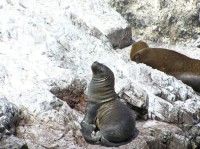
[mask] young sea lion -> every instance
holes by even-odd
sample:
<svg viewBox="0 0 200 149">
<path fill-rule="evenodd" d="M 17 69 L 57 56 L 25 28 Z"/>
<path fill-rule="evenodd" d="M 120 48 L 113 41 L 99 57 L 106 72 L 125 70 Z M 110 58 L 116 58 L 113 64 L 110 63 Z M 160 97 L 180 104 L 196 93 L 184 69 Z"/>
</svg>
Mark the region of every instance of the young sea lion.
<svg viewBox="0 0 200 149">
<path fill-rule="evenodd" d="M 114 86 L 115 81 L 113 72 L 106 66 L 98 62 L 94 62 L 91 67 L 93 74 L 92 79 L 89 85 L 88 90 L 87 112 L 81 124 L 81 131 L 86 141 L 90 143 L 98 143 L 105 146 L 119 146 L 124 144 L 131 140 L 135 127 L 135 121 L 133 117 L 129 108 L 119 100 L 115 91 Z M 97 131 L 96 135 L 91 135 L 93 131 Z"/>
<path fill-rule="evenodd" d="M 177 52 L 168 49 L 158 48 L 149 48 L 147 44 L 144 41 L 140 41 L 133 44 L 131 49 L 130 56 L 131 60 L 136 62 L 139 63 L 143 63 L 155 69 L 157 69 L 175 77 L 180 80 L 184 83 L 192 87 L 195 91 L 200 93 L 200 60 L 193 59 L 186 56 Z"/>
</svg>

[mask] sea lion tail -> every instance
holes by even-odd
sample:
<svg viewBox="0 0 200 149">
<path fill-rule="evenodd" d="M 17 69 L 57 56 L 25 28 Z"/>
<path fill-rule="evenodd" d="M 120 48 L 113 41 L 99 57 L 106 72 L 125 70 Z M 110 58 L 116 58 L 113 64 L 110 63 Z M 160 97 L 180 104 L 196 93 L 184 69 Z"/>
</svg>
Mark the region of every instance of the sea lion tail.
<svg viewBox="0 0 200 149">
<path fill-rule="evenodd" d="M 87 142 L 93 144 L 99 144 L 100 143 L 98 138 L 89 136 L 87 135 L 88 136 L 84 136 L 84 137 L 86 141 Z"/>
</svg>

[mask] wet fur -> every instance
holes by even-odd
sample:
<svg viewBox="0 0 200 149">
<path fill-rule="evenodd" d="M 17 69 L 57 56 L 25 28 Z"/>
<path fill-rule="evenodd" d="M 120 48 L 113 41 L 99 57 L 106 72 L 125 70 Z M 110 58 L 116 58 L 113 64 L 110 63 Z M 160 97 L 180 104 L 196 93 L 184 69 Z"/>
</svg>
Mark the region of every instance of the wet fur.
<svg viewBox="0 0 200 149">
<path fill-rule="evenodd" d="M 95 61 L 92 65 L 93 76 L 88 89 L 88 99 L 87 103 L 88 103 L 86 115 L 81 123 L 81 131 L 86 141 L 89 143 L 99 144 L 110 147 L 119 146 L 128 143 L 131 139 L 134 133 L 135 125 L 135 121 L 133 117 L 129 108 L 118 99 L 116 94 L 114 90 L 114 75 L 112 71 L 106 66 Z M 93 131 L 97 132 L 95 136 L 91 135 Z"/>
</svg>

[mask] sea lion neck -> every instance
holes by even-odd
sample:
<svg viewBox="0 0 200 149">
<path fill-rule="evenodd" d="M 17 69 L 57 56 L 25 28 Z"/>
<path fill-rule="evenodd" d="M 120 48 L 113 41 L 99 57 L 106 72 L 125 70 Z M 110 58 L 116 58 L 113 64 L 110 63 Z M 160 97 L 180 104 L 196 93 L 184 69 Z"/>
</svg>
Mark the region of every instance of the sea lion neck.
<svg viewBox="0 0 200 149">
<path fill-rule="evenodd" d="M 101 82 L 105 81 L 110 77 L 105 77 L 103 78 L 97 75 L 93 75 L 92 80 L 95 82 Z"/>
<path fill-rule="evenodd" d="M 98 103 L 102 103 L 113 100 L 117 97 L 117 95 L 114 88 L 114 82 L 113 78 L 110 78 L 109 76 L 105 78 L 95 78 L 93 77 L 88 87 L 88 93 L 89 101 Z"/>
<path fill-rule="evenodd" d="M 92 79 L 88 87 L 88 95 L 89 99 L 91 102 L 93 101 L 97 103 L 103 103 L 108 101 L 113 100 L 116 98 L 116 92 L 115 94 L 114 84 L 115 80 L 114 79 L 114 75 L 112 71 L 106 66 L 100 63 L 96 62 L 94 62 L 91 67 L 93 74 Z"/>
</svg>

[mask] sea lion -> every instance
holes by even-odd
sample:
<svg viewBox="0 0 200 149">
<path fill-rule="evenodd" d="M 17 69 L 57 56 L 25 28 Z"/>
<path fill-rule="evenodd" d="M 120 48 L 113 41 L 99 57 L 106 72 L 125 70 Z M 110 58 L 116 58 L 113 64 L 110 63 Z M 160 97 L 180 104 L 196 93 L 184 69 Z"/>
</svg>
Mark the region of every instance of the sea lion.
<svg viewBox="0 0 200 149">
<path fill-rule="evenodd" d="M 115 81 L 113 72 L 106 66 L 98 62 L 94 62 L 91 67 L 93 74 L 92 79 L 88 87 L 88 91 L 87 110 L 86 114 L 81 124 L 81 131 L 86 141 L 90 143 L 94 143 L 103 145 L 111 147 L 115 146 L 119 146 L 129 142 L 133 135 L 135 127 L 135 121 L 133 117 L 129 108 L 123 103 L 119 99 L 115 91 L 114 87 Z M 93 131 L 97 132 L 96 135 L 91 135 Z"/>
<path fill-rule="evenodd" d="M 184 83 L 192 87 L 196 92 L 200 93 L 200 60 L 193 59 L 186 56 L 182 54 L 168 49 L 160 48 L 149 48 L 147 44 L 142 41 L 140 41 L 133 44 L 131 50 L 130 55 L 130 59 L 138 63 L 143 63 L 155 69 L 157 69 L 164 72 L 169 75 L 171 75 L 182 81 Z"/>
</svg>

